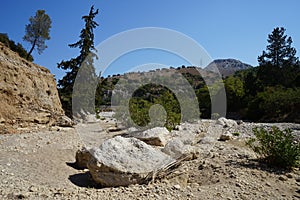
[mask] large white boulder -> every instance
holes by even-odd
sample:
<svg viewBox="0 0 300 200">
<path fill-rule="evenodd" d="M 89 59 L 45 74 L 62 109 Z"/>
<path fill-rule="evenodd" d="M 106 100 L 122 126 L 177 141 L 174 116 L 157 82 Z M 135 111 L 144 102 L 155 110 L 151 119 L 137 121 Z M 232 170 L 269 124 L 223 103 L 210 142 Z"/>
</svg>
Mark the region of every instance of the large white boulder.
<svg viewBox="0 0 300 200">
<path fill-rule="evenodd" d="M 165 167 L 169 164 L 176 161 L 168 155 L 135 138 L 124 138 L 120 136 L 116 137 L 108 140 L 101 144 L 99 148 L 95 149 L 92 154 L 92 158 L 88 164 L 88 168 L 95 182 L 99 183 L 100 185 L 109 187 L 122 186 L 127 186 L 131 184 L 138 184 L 145 183 L 146 178 L 149 177 L 149 174 L 154 174 L 161 169 Z"/>
</svg>

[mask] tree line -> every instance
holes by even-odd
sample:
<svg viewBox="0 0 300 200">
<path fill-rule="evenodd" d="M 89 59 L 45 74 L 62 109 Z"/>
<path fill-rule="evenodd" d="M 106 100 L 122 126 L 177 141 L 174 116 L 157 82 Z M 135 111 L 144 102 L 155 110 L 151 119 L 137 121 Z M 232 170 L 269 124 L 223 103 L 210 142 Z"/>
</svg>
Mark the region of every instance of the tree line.
<svg viewBox="0 0 300 200">
<path fill-rule="evenodd" d="M 276 27 L 268 37 L 268 44 L 266 48 L 258 58 L 259 66 L 245 70 L 236 72 L 236 73 L 223 79 L 225 87 L 227 99 L 227 117 L 230 118 L 257 121 L 280 122 L 300 122 L 300 117 L 299 113 L 300 107 L 300 69 L 299 60 L 296 54 L 296 50 L 292 45 L 292 38 L 287 36 L 283 27 Z M 157 102 L 161 102 L 166 96 L 172 104 L 163 104 L 168 115 L 168 120 L 167 127 L 170 128 L 170 125 L 180 122 L 181 116 L 181 112 L 175 96 L 170 96 L 169 91 L 161 86 L 155 85 L 150 86 L 146 85 L 135 92 L 130 103 L 130 108 L 131 116 L 136 123 L 140 125 L 147 124 L 150 119 L 148 115 L 149 108 Z M 192 73 L 181 73 L 189 82 L 194 89 L 198 99 L 201 118 L 206 118 L 217 117 L 219 113 L 211 113 L 211 95 L 210 91 L 214 86 L 208 88 L 200 74 Z M 102 78 L 100 87 L 97 88 L 97 93 L 96 98 L 100 99 L 100 105 L 109 105 L 111 100 L 108 91 L 114 90 L 114 85 L 119 81 L 119 75 L 106 78 Z M 180 67 L 176 69 L 180 72 Z M 216 90 L 215 95 L 219 95 Z"/>
<path fill-rule="evenodd" d="M 292 45 L 292 38 L 287 36 L 283 27 L 276 27 L 268 37 L 268 44 L 266 48 L 258 58 L 259 66 L 243 71 L 238 72 L 234 75 L 229 77 L 224 80 L 227 94 L 228 106 L 228 111 L 236 114 L 240 118 L 258 121 L 268 121 L 272 122 L 276 121 L 280 122 L 284 121 L 291 122 L 300 122 L 300 117 L 299 113 L 300 107 L 300 70 L 299 59 L 296 55 L 296 49 Z"/>
</svg>

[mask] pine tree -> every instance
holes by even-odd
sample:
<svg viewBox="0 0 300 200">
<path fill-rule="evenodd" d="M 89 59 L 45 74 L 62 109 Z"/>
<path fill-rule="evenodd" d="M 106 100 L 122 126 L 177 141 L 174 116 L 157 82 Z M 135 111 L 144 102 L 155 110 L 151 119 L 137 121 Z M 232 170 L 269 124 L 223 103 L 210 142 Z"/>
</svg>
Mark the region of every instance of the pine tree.
<svg viewBox="0 0 300 200">
<path fill-rule="evenodd" d="M 259 66 L 257 76 L 261 84 L 265 86 L 269 86 L 282 85 L 289 87 L 295 79 L 295 77 L 299 68 L 299 60 L 296 56 L 296 49 L 290 45 L 292 45 L 292 38 L 285 35 L 285 30 L 282 26 L 281 28 L 277 27 L 273 31 L 272 33 L 268 35 L 268 43 L 266 50 L 261 53 L 263 54 L 258 57 Z"/>
<path fill-rule="evenodd" d="M 62 61 L 58 64 L 58 68 L 62 69 L 67 70 L 66 74 L 62 79 L 58 81 L 59 91 L 60 96 L 63 108 L 68 116 L 73 117 L 72 108 L 72 96 L 77 95 L 81 100 L 81 105 L 76 105 L 79 107 L 85 107 L 87 112 L 93 112 L 92 104 L 87 97 L 92 95 L 96 92 L 92 91 L 92 88 L 87 87 L 94 84 L 96 80 L 97 82 L 97 77 L 93 63 L 94 59 L 98 59 L 95 53 L 96 50 L 94 46 L 94 29 L 99 25 L 93 20 L 98 13 L 98 9 L 94 12 L 94 5 L 90 9 L 89 15 L 83 16 L 82 18 L 85 22 L 85 27 L 81 31 L 80 36 L 80 40 L 74 44 L 70 44 L 69 47 L 74 48 L 80 48 L 80 54 L 75 58 L 73 58 L 68 61 Z M 73 94 L 73 88 L 76 77 L 78 81 L 82 81 L 83 86 L 79 89 L 82 91 L 75 90 L 77 91 Z M 79 69 L 80 71 L 80 77 L 77 77 Z M 80 112 L 77 109 L 76 112 Z"/>
<path fill-rule="evenodd" d="M 29 18 L 30 23 L 26 25 L 25 30 L 26 32 L 24 38 L 23 36 L 23 40 L 27 41 L 32 44 L 32 46 L 27 55 L 26 60 L 27 58 L 27 61 L 35 47 L 37 47 L 38 53 L 41 54 L 47 47 L 46 43 L 45 45 L 45 40 L 49 40 L 50 38 L 49 31 L 50 33 L 51 23 L 52 23 L 50 18 L 45 12 L 45 10 L 38 10 L 35 16 Z"/>
<path fill-rule="evenodd" d="M 285 28 L 281 27 L 281 28 L 278 27 L 274 29 L 272 33 L 268 35 L 268 40 L 267 40 L 269 44 L 266 49 L 268 51 L 264 51 L 261 53 L 263 54 L 258 57 L 258 61 L 260 66 L 265 65 L 270 65 L 281 68 L 285 66 L 289 66 L 298 64 L 299 60 L 298 59 L 295 55 L 296 55 L 296 49 L 290 45 L 292 45 L 292 38 L 290 37 L 287 38 L 287 35 L 285 35 Z"/>
</svg>

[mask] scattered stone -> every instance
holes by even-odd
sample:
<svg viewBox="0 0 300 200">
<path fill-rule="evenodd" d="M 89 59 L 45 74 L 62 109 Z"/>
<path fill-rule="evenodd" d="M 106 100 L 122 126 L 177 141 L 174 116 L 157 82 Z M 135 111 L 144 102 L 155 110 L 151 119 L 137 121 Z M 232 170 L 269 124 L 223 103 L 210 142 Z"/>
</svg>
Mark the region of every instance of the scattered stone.
<svg viewBox="0 0 300 200">
<path fill-rule="evenodd" d="M 292 177 L 293 179 L 293 175 L 291 173 L 287 173 L 289 174 L 286 174 L 286 177 L 291 179 Z"/>
<path fill-rule="evenodd" d="M 237 125 L 238 125 L 236 121 L 229 119 L 227 119 L 223 117 L 219 118 L 216 122 L 216 124 L 222 125 L 224 128 L 228 128 L 226 127 L 230 128 L 237 127 Z"/>
<path fill-rule="evenodd" d="M 108 186 L 112 187 L 119 186 L 127 186 L 133 184 L 138 184 L 145 183 L 146 179 L 150 177 L 153 177 L 156 172 L 171 163 L 175 161 L 174 159 L 160 151 L 135 138 L 125 138 L 118 136 L 104 142 L 92 153 L 92 157 L 88 165 L 91 174 L 95 182 L 96 182 L 103 186 Z"/>
<path fill-rule="evenodd" d="M 226 132 L 220 136 L 219 140 L 222 141 L 232 140 L 233 139 L 233 135 L 229 132 L 228 131 Z"/>
<path fill-rule="evenodd" d="M 200 142 L 197 143 L 204 144 L 208 144 L 209 145 L 214 143 L 218 140 L 216 138 L 210 137 L 206 136 L 208 137 L 205 137 L 198 141 Z"/>
<path fill-rule="evenodd" d="M 238 183 L 234 184 L 238 187 L 242 187 L 240 183 Z"/>
<path fill-rule="evenodd" d="M 138 139 L 150 145 L 159 146 L 165 146 L 170 136 L 170 134 L 168 130 L 164 127 L 157 127 L 141 132 L 139 132 L 131 133 L 130 136 Z"/>
<path fill-rule="evenodd" d="M 14 196 L 18 199 L 25 199 L 29 197 L 30 196 L 28 192 L 22 192 L 24 193 L 17 194 Z"/>
<path fill-rule="evenodd" d="M 271 184 L 268 182 L 266 182 L 266 186 L 271 187 Z"/>
<path fill-rule="evenodd" d="M 181 188 L 182 187 L 178 184 L 177 184 L 172 187 L 175 189 L 180 190 Z"/>
<path fill-rule="evenodd" d="M 0 124 L 6 123 L 5 122 L 6 120 L 4 118 L 0 117 Z"/>
<path fill-rule="evenodd" d="M 30 186 L 29 191 L 30 192 L 37 192 L 38 190 L 38 188 L 34 186 Z"/>
<path fill-rule="evenodd" d="M 106 130 L 108 130 L 108 132 L 118 132 L 122 130 L 121 128 L 117 127 L 110 127 Z"/>
<path fill-rule="evenodd" d="M 288 179 L 284 176 L 279 176 L 279 180 L 284 181 L 286 181 Z"/>
<path fill-rule="evenodd" d="M 73 127 L 75 125 L 74 121 L 72 121 L 69 117 L 65 116 L 59 116 L 54 125 L 56 126 L 65 127 Z"/>
<path fill-rule="evenodd" d="M 236 121 L 238 125 L 240 125 L 244 123 L 242 120 L 238 120 Z"/>
<path fill-rule="evenodd" d="M 194 147 L 190 145 L 186 145 L 179 139 L 181 138 L 175 138 L 167 143 L 166 146 L 161 150 L 165 153 L 171 156 L 172 158 L 177 159 L 182 156 L 184 155 L 187 156 L 186 160 L 191 160 L 197 158 L 199 155 L 199 151 L 198 153 L 196 147 Z"/>
</svg>

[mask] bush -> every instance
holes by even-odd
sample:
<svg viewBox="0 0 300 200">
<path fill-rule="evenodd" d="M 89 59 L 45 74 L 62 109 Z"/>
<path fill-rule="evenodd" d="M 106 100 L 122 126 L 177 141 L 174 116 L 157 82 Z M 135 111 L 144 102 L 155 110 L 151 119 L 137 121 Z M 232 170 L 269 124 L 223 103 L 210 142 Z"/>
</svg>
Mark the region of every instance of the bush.
<svg viewBox="0 0 300 200">
<path fill-rule="evenodd" d="M 297 142 L 292 134 L 290 129 L 286 129 L 282 131 L 278 128 L 274 126 L 272 130 L 268 130 L 261 128 L 254 128 L 253 131 L 256 138 L 252 138 L 245 143 L 252 148 L 257 154 L 261 156 L 261 159 L 271 165 L 287 168 L 295 167 L 299 167 L 300 155 L 300 145 L 299 141 Z"/>
</svg>

